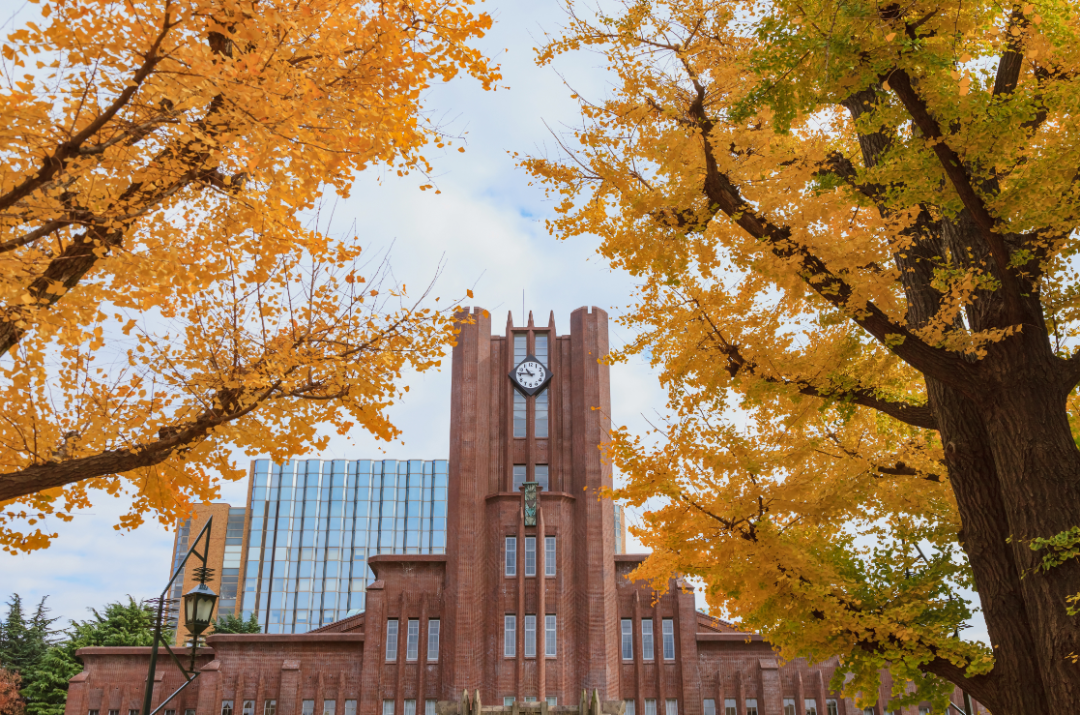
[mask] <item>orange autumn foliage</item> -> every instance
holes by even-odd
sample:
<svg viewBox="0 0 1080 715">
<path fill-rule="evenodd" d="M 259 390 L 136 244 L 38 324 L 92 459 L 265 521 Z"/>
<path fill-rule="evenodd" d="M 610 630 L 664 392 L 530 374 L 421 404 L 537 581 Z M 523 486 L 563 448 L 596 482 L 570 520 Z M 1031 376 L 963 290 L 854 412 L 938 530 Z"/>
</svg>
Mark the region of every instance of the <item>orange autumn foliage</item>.
<svg viewBox="0 0 1080 715">
<path fill-rule="evenodd" d="M 473 0 L 412 0 L 391 4 L 354 0 L 54 0 L 40 3 L 41 18 L 11 33 L 2 44 L 0 104 L 0 460 L 0 545 L 10 551 L 41 549 L 51 537 L 39 522 L 49 514 L 66 520 L 98 490 L 130 493 L 134 504 L 120 526 L 133 528 L 149 513 L 168 523 L 195 501 L 214 498 L 218 476 L 233 480 L 244 474 L 231 457 L 238 451 L 281 459 L 323 445 L 315 429 L 365 429 L 386 440 L 397 434 L 384 411 L 400 394 L 401 371 L 436 366 L 452 334 L 447 311 L 428 308 L 389 283 L 378 261 L 361 262 L 356 240 L 337 240 L 311 226 L 311 212 L 328 192 L 347 197 L 356 172 L 373 168 L 402 173 L 429 170 L 423 148 L 452 142 L 424 117 L 421 99 L 429 86 L 465 74 L 490 89 L 499 72 L 470 43 L 490 28 L 491 18 L 472 9 Z"/>
</svg>

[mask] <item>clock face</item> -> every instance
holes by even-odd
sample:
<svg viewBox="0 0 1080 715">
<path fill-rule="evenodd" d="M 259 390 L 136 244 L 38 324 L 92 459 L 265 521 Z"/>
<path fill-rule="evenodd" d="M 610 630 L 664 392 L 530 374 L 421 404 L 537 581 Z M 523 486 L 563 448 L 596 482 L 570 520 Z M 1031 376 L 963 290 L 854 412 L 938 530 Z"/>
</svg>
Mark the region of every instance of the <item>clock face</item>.
<svg viewBox="0 0 1080 715">
<path fill-rule="evenodd" d="M 551 378 L 551 373 L 542 363 L 533 356 L 529 355 L 511 371 L 509 376 L 519 390 L 529 396 L 534 395 L 544 388 Z"/>
</svg>

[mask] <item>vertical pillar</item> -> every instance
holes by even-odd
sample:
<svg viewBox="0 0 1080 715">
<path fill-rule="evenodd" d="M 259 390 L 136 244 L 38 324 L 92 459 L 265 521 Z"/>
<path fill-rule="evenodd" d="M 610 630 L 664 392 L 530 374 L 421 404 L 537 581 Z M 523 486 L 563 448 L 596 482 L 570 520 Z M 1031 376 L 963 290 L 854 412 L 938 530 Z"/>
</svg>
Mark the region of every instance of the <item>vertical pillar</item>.
<svg viewBox="0 0 1080 715">
<path fill-rule="evenodd" d="M 199 693 L 197 709 L 198 715 L 210 715 L 220 712 L 220 661 L 214 660 L 200 668 L 199 683 Z M 295 694 L 293 699 L 288 701 L 287 709 L 283 709 L 279 706 L 279 715 L 294 715 L 293 706 L 295 702 Z M 286 673 L 282 673 L 282 686 L 283 692 L 285 687 Z M 298 672 L 299 663 L 294 661 Z"/>
<path fill-rule="evenodd" d="M 635 712 L 639 715 L 645 715 L 644 702 L 645 681 L 644 680 L 641 635 L 641 608 L 640 591 L 635 589 L 634 594 L 631 640 L 632 652 L 635 670 L 636 696 Z M 620 632 L 621 639 L 621 624 L 619 624 Z"/>
<path fill-rule="evenodd" d="M 672 593 L 675 605 L 674 622 L 676 641 L 677 669 L 683 703 L 680 706 L 680 715 L 701 715 L 703 707 L 703 696 L 704 690 L 699 665 L 699 654 L 697 644 L 697 614 L 693 591 L 682 579 L 678 579 Z M 724 703 L 718 702 L 718 715 L 723 715 L 721 708 Z"/>
<path fill-rule="evenodd" d="M 770 713 L 782 713 L 782 689 L 777 661 L 773 658 L 760 658 L 759 664 L 761 699 L 759 703 L 759 714 Z"/>
<path fill-rule="evenodd" d="M 360 680 L 362 685 L 359 690 L 359 715 L 381 715 L 382 677 L 385 655 L 386 619 L 386 596 L 383 580 L 377 580 L 367 586 L 366 592 L 365 637 L 363 648 L 362 670 Z M 294 715 L 293 711 L 285 712 L 281 709 L 285 701 L 283 680 L 278 706 L 278 715 Z"/>
<path fill-rule="evenodd" d="M 571 385 L 571 415 L 572 487 L 569 491 L 576 497 L 574 508 L 574 537 L 584 558 L 579 558 L 575 566 L 576 581 L 580 590 L 577 620 L 579 671 L 582 675 L 581 687 L 599 691 L 601 701 L 619 698 L 618 622 L 614 566 L 614 510 L 610 499 L 599 499 L 599 489 L 612 486 L 611 466 L 603 457 L 599 448 L 610 440 L 610 398 L 609 367 L 599 361 L 608 354 L 607 315 L 602 309 L 577 308 L 571 315 L 570 364 L 562 369 L 569 369 Z"/>
<path fill-rule="evenodd" d="M 524 520 L 524 491 L 522 495 L 519 516 L 517 546 L 517 615 L 515 619 L 516 636 L 515 653 L 516 672 L 515 679 L 515 697 L 518 702 L 524 702 L 524 649 L 525 645 L 524 632 L 525 608 L 525 537 L 526 539 Z"/>
<path fill-rule="evenodd" d="M 491 448 L 493 412 L 491 382 L 491 336 L 490 315 L 480 307 L 462 312 L 455 317 L 459 332 L 452 356 L 452 377 L 447 536 L 447 555 L 444 620 L 446 652 L 441 699 L 457 699 L 463 691 L 473 692 L 482 687 L 484 658 L 477 656 L 488 651 L 484 646 L 484 566 L 487 562 L 483 540 L 484 498 L 491 480 Z"/>
<path fill-rule="evenodd" d="M 539 497 L 537 503 L 537 619 L 537 660 L 538 698 L 542 703 L 546 703 L 546 555 L 545 528 L 543 509 Z"/>
</svg>

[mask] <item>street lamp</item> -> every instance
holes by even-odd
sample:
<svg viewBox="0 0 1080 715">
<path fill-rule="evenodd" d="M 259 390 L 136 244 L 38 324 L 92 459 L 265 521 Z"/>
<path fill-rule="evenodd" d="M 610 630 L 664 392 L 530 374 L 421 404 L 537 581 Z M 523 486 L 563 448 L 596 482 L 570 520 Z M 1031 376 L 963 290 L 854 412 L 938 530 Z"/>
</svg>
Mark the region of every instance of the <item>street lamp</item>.
<svg viewBox="0 0 1080 715">
<path fill-rule="evenodd" d="M 200 583 L 183 596 L 185 615 L 185 624 L 188 630 L 192 634 L 194 642 L 197 643 L 198 637 L 210 624 L 214 606 L 218 595 L 203 582 Z"/>
<path fill-rule="evenodd" d="M 199 635 L 212 624 L 211 616 L 218 596 L 205 582 L 213 578 L 213 570 L 207 566 L 212 516 L 205 525 L 175 569 L 161 596 L 153 600 L 157 607 L 157 611 L 142 710 L 139 715 L 155 715 L 200 674 L 195 668 Z M 202 564 L 194 569 L 194 575 L 198 580 L 198 584 L 182 597 L 186 627 L 193 637 L 190 649 L 190 665 L 184 666 L 163 636 L 163 621 L 165 605 L 169 602 L 168 595 L 177 578 L 182 578 L 188 561 L 193 556 Z M 184 676 L 184 683 L 153 710 L 151 710 L 159 644 L 166 649 Z"/>
</svg>

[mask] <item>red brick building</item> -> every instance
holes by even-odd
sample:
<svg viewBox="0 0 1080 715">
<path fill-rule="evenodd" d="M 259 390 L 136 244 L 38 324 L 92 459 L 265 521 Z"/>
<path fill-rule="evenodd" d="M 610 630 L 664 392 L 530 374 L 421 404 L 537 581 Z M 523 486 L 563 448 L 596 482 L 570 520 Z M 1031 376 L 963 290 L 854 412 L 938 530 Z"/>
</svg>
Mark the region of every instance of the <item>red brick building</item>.
<svg viewBox="0 0 1080 715">
<path fill-rule="evenodd" d="M 827 687 L 836 663 L 780 662 L 766 641 L 696 610 L 694 595 L 676 584 L 659 600 L 650 588 L 625 578 L 645 555 L 618 554 L 615 508 L 597 492 L 612 485 L 612 474 L 599 449 L 610 431 L 610 369 L 598 360 L 608 352 L 607 316 L 602 310 L 581 308 L 572 313 L 570 335 L 556 335 L 553 316 L 546 327 L 506 325 L 505 335 L 493 336 L 487 312 L 475 308 L 453 351 L 446 553 L 378 554 L 367 559 L 376 579 L 367 585 L 365 611 L 304 634 L 211 635 L 200 655 L 201 676 L 167 705 L 167 715 L 432 715 L 436 701 L 459 701 L 463 690 L 478 691 L 486 704 L 543 699 L 560 706 L 577 704 L 583 689 L 598 691 L 601 700 L 623 700 L 628 715 L 853 715 L 864 712 Z M 66 715 L 138 715 L 147 667 L 146 648 L 88 648 L 79 652 L 87 668 L 71 682 Z M 164 660 L 155 687 L 155 705 L 182 684 L 179 674 Z M 886 675 L 879 706 L 867 712 L 884 715 L 891 684 Z"/>
</svg>

